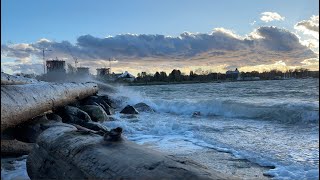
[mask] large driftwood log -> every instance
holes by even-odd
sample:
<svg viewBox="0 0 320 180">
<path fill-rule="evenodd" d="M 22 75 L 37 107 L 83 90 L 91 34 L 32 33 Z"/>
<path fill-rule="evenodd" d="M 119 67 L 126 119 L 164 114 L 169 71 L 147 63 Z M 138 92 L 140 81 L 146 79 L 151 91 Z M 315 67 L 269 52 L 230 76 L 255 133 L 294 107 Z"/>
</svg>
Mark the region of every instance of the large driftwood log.
<svg viewBox="0 0 320 180">
<path fill-rule="evenodd" d="M 32 149 L 35 144 L 33 143 L 27 143 L 16 140 L 1 140 L 1 156 L 13 156 L 26 155 L 30 153 Z"/>
<path fill-rule="evenodd" d="M 51 83 L 47 83 L 43 84 L 42 83 L 38 84 L 12 85 L 1 85 L 1 132 L 8 127 L 12 127 L 31 119 L 35 117 L 40 114 L 57 107 L 63 106 L 76 101 L 95 94 L 97 93 L 98 89 L 97 85 L 94 83 L 65 83 L 61 84 Z"/>
<path fill-rule="evenodd" d="M 1 85 L 14 85 L 23 84 L 38 83 L 39 81 L 35 79 L 27 78 L 19 76 L 14 76 L 1 72 Z"/>
<path fill-rule="evenodd" d="M 37 143 L 38 146 L 30 153 L 27 159 L 27 170 L 28 174 L 31 179 L 140 179 L 230 179 L 230 177 L 226 177 L 217 172 L 208 172 L 206 168 L 191 161 L 183 160 L 168 156 L 147 148 L 128 141 L 124 139 L 117 141 L 112 141 L 104 140 L 103 137 L 89 132 L 80 132 L 67 127 L 51 127 L 43 132 L 39 137 Z"/>
</svg>

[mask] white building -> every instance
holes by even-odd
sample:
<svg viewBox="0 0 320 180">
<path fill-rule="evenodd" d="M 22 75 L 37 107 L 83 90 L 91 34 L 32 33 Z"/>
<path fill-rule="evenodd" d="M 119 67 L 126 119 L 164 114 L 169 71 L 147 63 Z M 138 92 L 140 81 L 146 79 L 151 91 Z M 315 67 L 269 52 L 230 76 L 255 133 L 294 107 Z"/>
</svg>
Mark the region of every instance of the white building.
<svg viewBox="0 0 320 180">
<path fill-rule="evenodd" d="M 237 68 L 236 67 L 235 71 L 229 70 L 226 72 L 226 78 L 229 79 L 234 79 L 234 80 L 238 79 L 239 75 L 239 72 Z"/>
<path fill-rule="evenodd" d="M 131 75 L 133 74 L 128 73 L 128 71 L 126 71 L 117 77 L 119 78 L 117 79 L 121 79 L 125 81 L 130 81 L 131 82 L 135 80 L 135 76 Z"/>
</svg>

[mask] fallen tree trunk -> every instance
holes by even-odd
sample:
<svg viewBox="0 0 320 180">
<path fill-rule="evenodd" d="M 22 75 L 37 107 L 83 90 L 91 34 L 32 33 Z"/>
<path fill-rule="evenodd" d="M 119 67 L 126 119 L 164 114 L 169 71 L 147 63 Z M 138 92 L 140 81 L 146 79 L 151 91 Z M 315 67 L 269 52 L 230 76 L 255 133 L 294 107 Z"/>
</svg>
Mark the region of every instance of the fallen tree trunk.
<svg viewBox="0 0 320 180">
<path fill-rule="evenodd" d="M 11 85 L 26 84 L 35 83 L 39 83 L 39 81 L 35 79 L 27 78 L 19 76 L 14 76 L 1 72 L 1 85 Z"/>
<path fill-rule="evenodd" d="M 26 155 L 30 153 L 35 144 L 33 143 L 27 143 L 16 140 L 1 140 L 1 156 L 15 156 Z"/>
<path fill-rule="evenodd" d="M 231 179 L 217 172 L 208 172 L 206 168 L 191 161 L 180 160 L 167 156 L 155 151 L 128 141 L 124 139 L 117 141 L 112 141 L 104 140 L 103 137 L 95 134 L 76 131 L 67 127 L 51 127 L 43 132 L 39 137 L 37 143 L 38 146 L 30 153 L 27 159 L 27 170 L 28 174 L 31 179 Z"/>
<path fill-rule="evenodd" d="M 40 114 L 53 109 L 57 107 L 60 107 L 92 95 L 96 94 L 98 90 L 97 84 L 93 83 L 65 83 L 61 84 L 51 83 L 46 83 L 44 84 L 41 83 L 37 84 L 13 85 L 1 85 L 1 132 L 9 127 L 13 127 L 24 122 L 33 118 Z"/>
</svg>

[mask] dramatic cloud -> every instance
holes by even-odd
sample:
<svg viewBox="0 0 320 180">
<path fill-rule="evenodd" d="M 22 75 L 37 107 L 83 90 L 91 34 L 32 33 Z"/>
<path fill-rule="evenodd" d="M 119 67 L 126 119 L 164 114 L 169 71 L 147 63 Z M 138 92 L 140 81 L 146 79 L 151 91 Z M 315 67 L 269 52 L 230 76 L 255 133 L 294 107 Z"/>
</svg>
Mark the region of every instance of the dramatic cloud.
<svg viewBox="0 0 320 180">
<path fill-rule="evenodd" d="M 64 59 L 69 63 L 73 63 L 72 55 L 77 58 L 82 66 L 89 66 L 94 74 L 95 68 L 100 67 L 109 66 L 108 59 L 112 57 L 116 58 L 118 62 L 112 65 L 114 71 L 118 71 L 130 70 L 134 72 L 159 69 L 166 70 L 175 68 L 188 69 L 198 66 L 211 68 L 214 69 L 218 67 L 222 68 L 247 66 L 254 66 L 262 64 L 273 64 L 281 60 L 289 66 L 299 66 L 303 60 L 317 57 L 315 53 L 301 43 L 296 35 L 287 30 L 275 27 L 260 27 L 245 37 L 241 37 L 234 32 L 223 28 L 216 28 L 210 33 L 196 33 L 184 32 L 177 37 L 173 37 L 161 35 L 149 35 L 123 34 L 112 37 L 100 38 L 89 35 L 80 36 L 77 40 L 77 44 L 72 44 L 68 41 L 56 42 L 45 39 L 42 39 L 32 44 L 1 45 L 2 57 L 15 58 L 15 65 L 21 67 L 12 69 L 14 65 L 9 65 L 12 71 L 17 71 L 29 66 L 21 66 L 21 64 L 31 63 L 38 64 L 32 71 L 36 71 L 41 66 L 42 48 L 53 50 L 46 52 L 46 58 L 55 58 Z M 220 72 L 224 69 L 218 69 Z"/>
<path fill-rule="evenodd" d="M 317 16 L 313 16 L 308 20 L 304 20 L 299 22 L 295 25 L 295 29 L 296 29 L 304 33 L 305 34 L 313 36 L 315 38 L 319 39 L 319 15 Z"/>
<path fill-rule="evenodd" d="M 276 21 L 281 21 L 282 19 L 282 21 L 286 18 L 284 17 L 283 17 L 277 13 L 275 12 L 264 12 L 260 14 L 262 15 L 260 19 L 265 22 Z"/>
<path fill-rule="evenodd" d="M 319 54 L 319 15 L 315 16 L 314 14 L 309 20 L 303 20 L 295 24 L 294 28 L 296 29 L 298 34 L 301 36 L 300 39 L 301 43 L 306 46 L 313 50 L 315 53 Z"/>
</svg>

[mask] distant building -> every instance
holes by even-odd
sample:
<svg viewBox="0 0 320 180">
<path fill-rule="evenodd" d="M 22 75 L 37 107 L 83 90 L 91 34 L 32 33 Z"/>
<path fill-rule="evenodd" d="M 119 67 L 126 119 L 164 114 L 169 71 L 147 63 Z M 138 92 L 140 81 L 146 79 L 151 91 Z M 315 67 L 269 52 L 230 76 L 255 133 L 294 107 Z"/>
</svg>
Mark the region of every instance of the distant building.
<svg viewBox="0 0 320 180">
<path fill-rule="evenodd" d="M 80 75 L 89 75 L 90 73 L 89 72 L 89 68 L 87 67 L 78 67 L 77 70 L 77 74 Z"/>
<path fill-rule="evenodd" d="M 97 71 L 97 76 L 104 77 L 102 76 L 107 76 L 111 74 L 110 72 L 110 68 L 100 68 L 96 69 Z"/>
<path fill-rule="evenodd" d="M 47 60 L 46 62 L 47 72 L 48 74 L 53 73 L 66 73 L 65 65 L 65 61 L 56 59 L 57 60 Z"/>
<path fill-rule="evenodd" d="M 228 79 L 237 80 L 239 76 L 239 72 L 237 68 L 236 67 L 235 71 L 229 70 L 226 72 L 226 78 Z"/>
</svg>

